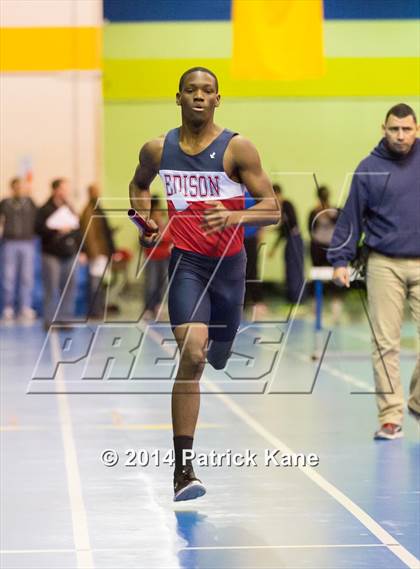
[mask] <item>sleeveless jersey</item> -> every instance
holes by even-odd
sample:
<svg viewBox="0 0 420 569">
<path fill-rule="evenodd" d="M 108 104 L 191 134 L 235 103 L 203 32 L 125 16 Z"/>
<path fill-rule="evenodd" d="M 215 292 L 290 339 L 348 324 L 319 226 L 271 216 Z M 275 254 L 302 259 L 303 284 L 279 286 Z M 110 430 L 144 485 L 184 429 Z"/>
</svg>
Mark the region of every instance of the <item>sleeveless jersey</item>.
<svg viewBox="0 0 420 569">
<path fill-rule="evenodd" d="M 230 179 L 223 168 L 223 158 L 228 142 L 237 134 L 225 128 L 207 148 L 195 155 L 189 155 L 183 152 L 179 144 L 180 127 L 168 132 L 165 138 L 161 160 L 159 174 L 163 182 L 168 203 L 171 237 L 175 247 L 211 257 L 231 256 L 239 252 L 243 245 L 243 226 L 230 226 L 211 235 L 205 235 L 201 227 L 204 210 L 209 207 L 204 204 L 205 201 L 220 200 L 228 210 L 244 210 L 244 186 Z"/>
</svg>

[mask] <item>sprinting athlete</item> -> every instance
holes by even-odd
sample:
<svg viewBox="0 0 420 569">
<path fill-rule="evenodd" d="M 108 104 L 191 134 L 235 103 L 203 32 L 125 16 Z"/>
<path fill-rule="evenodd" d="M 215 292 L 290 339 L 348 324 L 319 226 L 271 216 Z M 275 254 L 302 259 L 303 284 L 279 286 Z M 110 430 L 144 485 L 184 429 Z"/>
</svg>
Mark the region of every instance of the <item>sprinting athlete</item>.
<svg viewBox="0 0 420 569">
<path fill-rule="evenodd" d="M 269 177 L 262 169 L 259 156 L 251 142 L 236 133 L 214 124 L 214 113 L 220 102 L 217 79 L 214 73 L 206 68 L 196 67 L 186 71 L 180 79 L 176 102 L 181 108 L 182 126 L 172 130 L 165 135 L 147 142 L 140 150 L 139 163 L 129 187 L 131 204 L 142 216 L 149 218 L 150 206 L 150 184 L 159 172 L 167 197 L 171 237 L 174 243 L 169 268 L 169 313 L 171 325 L 180 351 L 180 361 L 172 394 L 172 416 L 175 456 L 174 501 L 197 498 L 207 491 L 196 477 L 190 460 L 184 460 L 184 451 L 192 449 L 200 402 L 199 382 L 206 360 L 216 369 L 223 369 L 230 355 L 231 349 L 241 318 L 245 287 L 246 258 L 243 247 L 243 224 L 266 225 L 277 223 L 281 217 Z M 249 209 L 244 210 L 244 192 L 246 187 L 257 203 Z M 143 246 L 150 247 L 160 238 L 158 233 L 148 237 L 143 236 L 140 241 Z"/>
</svg>

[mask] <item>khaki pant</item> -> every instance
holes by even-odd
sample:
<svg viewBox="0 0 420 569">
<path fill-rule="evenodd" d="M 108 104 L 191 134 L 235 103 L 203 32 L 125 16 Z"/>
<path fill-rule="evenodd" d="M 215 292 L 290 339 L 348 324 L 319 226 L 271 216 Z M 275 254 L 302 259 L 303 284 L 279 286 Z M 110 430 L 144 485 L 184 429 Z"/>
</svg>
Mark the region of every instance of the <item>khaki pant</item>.
<svg viewBox="0 0 420 569">
<path fill-rule="evenodd" d="M 372 338 L 372 352 L 374 376 L 376 388 L 379 424 L 390 423 L 401 424 L 403 417 L 404 397 L 400 377 L 400 335 L 403 319 L 404 303 L 407 298 L 413 319 L 417 324 L 418 332 L 420 337 L 420 259 L 391 258 L 372 252 L 369 256 L 367 266 L 367 284 L 369 308 L 374 334 Z M 412 376 L 408 404 L 413 410 L 420 413 L 420 354 L 418 354 L 416 366 Z"/>
</svg>

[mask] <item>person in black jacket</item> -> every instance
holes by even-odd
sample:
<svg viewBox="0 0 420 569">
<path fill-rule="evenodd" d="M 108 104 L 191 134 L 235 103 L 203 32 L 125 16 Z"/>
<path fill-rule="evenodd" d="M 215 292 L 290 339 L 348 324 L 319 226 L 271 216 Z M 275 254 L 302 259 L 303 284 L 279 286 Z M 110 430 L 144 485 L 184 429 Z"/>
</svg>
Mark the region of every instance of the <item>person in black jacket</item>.
<svg viewBox="0 0 420 569">
<path fill-rule="evenodd" d="M 330 192 L 327 186 L 323 185 L 318 188 L 317 192 L 318 202 L 314 209 L 310 212 L 308 220 L 308 228 L 311 239 L 310 244 L 310 248 L 311 258 L 313 266 L 330 266 L 327 256 L 327 250 L 330 245 L 338 215 L 337 210 L 330 205 Z"/>
<path fill-rule="evenodd" d="M 87 256 L 89 268 L 89 306 L 88 313 L 90 317 L 97 318 L 102 318 L 104 315 L 105 303 L 105 291 L 102 285 L 103 277 L 108 264 L 115 250 L 113 238 L 113 231 L 110 226 L 105 213 L 100 204 L 100 192 L 99 188 L 95 183 L 88 186 L 89 200 L 82 213 L 80 219 L 81 227 L 84 237 L 84 251 Z"/>
<path fill-rule="evenodd" d="M 293 205 L 290 201 L 284 199 L 282 189 L 278 184 L 274 184 L 273 189 L 281 208 L 281 222 L 277 227 L 278 231 L 278 235 L 269 254 L 269 258 L 273 256 L 275 251 L 282 239 L 286 240 L 285 252 L 286 284 L 287 298 L 292 303 L 296 303 L 302 298 L 304 283 L 304 246 L 298 223 L 295 209 Z"/>
<path fill-rule="evenodd" d="M 65 178 L 54 179 L 51 185 L 52 195 L 48 200 L 38 211 L 35 227 L 36 231 L 41 237 L 42 251 L 42 274 L 44 301 L 44 326 L 47 330 L 52 322 L 65 322 L 73 317 L 74 311 L 76 276 L 76 272 L 73 268 L 81 241 L 81 235 L 79 227 L 79 219 L 68 204 L 69 184 Z"/>
</svg>

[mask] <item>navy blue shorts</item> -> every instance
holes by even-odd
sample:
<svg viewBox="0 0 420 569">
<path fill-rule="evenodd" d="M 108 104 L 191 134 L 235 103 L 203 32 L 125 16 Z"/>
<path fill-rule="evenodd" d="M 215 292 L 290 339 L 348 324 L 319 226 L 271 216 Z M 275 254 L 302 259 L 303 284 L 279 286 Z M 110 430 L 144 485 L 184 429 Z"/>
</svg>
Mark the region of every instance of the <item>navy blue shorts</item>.
<svg viewBox="0 0 420 569">
<path fill-rule="evenodd" d="M 169 266 L 169 315 L 172 328 L 184 324 L 192 322 L 206 323 L 209 327 L 209 338 L 216 341 L 224 342 L 233 340 L 237 332 L 241 320 L 245 289 L 246 263 L 246 255 L 244 249 L 235 255 L 223 258 L 213 258 L 196 253 L 173 248 Z"/>
</svg>

